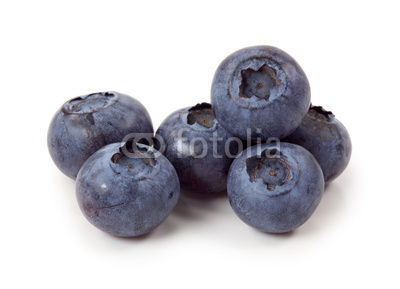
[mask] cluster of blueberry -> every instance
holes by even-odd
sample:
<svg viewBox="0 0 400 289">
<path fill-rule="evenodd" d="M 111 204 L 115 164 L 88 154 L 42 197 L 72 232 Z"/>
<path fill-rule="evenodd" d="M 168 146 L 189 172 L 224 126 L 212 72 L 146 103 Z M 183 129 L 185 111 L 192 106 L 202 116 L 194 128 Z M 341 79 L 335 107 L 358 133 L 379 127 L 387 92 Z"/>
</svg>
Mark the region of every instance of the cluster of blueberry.
<svg viewBox="0 0 400 289">
<path fill-rule="evenodd" d="M 349 162 L 351 153 L 351 142 L 348 132 L 332 113 L 318 106 L 310 106 L 310 87 L 305 73 L 292 57 L 280 49 L 269 46 L 257 46 L 241 49 L 228 56 L 218 67 L 213 80 L 211 92 L 211 104 L 203 103 L 176 111 L 166 118 L 155 134 L 149 114 L 143 105 L 132 97 L 115 92 L 94 93 L 69 100 L 56 113 L 51 122 L 48 132 L 48 146 L 50 154 L 58 168 L 68 176 L 76 180 L 76 194 L 79 205 L 86 218 L 98 228 L 113 235 L 129 237 L 143 235 L 153 230 L 165 220 L 177 204 L 181 190 L 199 194 L 216 194 L 227 191 L 230 204 L 237 215 L 247 224 L 265 232 L 280 233 L 294 230 L 308 220 L 321 200 L 325 185 L 343 172 Z"/>
</svg>

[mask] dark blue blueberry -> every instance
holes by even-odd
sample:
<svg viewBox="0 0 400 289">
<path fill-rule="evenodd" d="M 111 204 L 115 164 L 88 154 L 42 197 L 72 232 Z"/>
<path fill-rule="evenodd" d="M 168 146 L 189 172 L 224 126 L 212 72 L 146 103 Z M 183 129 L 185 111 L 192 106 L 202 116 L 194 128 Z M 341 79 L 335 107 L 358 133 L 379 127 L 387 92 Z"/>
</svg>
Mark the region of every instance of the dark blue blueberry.
<svg viewBox="0 0 400 289">
<path fill-rule="evenodd" d="M 50 124 L 48 131 L 48 149 L 53 160 L 59 169 L 68 176 L 75 179 L 79 170 L 85 161 L 97 150 L 110 143 L 121 142 L 125 136 L 131 133 L 153 133 L 153 129 L 151 119 L 145 107 L 138 101 L 130 96 L 114 92 L 101 92 L 78 97 L 70 100 L 63 105 L 55 114 Z"/>
<path fill-rule="evenodd" d="M 182 189 L 199 194 L 215 194 L 226 190 L 227 175 L 231 164 L 234 158 L 242 148 L 242 143 L 240 139 L 233 136 L 224 129 L 215 118 L 210 104 L 202 103 L 194 107 L 181 109 L 168 116 L 163 122 L 157 131 L 156 136 L 162 138 L 165 143 L 165 148 L 161 149 L 160 143 L 156 143 L 156 148 L 160 148 L 166 157 L 171 161 L 178 173 Z"/>
<path fill-rule="evenodd" d="M 295 130 L 301 122 L 308 110 L 310 103 L 310 88 L 306 75 L 297 62 L 285 52 L 277 48 L 269 46 L 255 46 L 242 49 L 231 54 L 220 64 L 215 73 L 211 91 L 212 106 L 219 123 L 230 133 L 243 139 L 251 138 L 254 142 L 259 138 L 264 141 L 271 137 L 283 138 Z"/>
<path fill-rule="evenodd" d="M 324 190 L 324 180 L 321 168 L 315 158 L 305 148 L 289 143 L 280 143 L 278 147 L 276 144 L 267 144 L 252 146 L 241 153 L 231 165 L 228 178 L 228 195 L 231 206 L 240 219 L 247 224 L 264 232 L 281 233 L 292 231 L 308 220 L 318 206 Z"/>
<path fill-rule="evenodd" d="M 283 140 L 285 141 L 303 146 L 305 148 L 312 153 L 319 163 L 324 174 L 325 183 L 329 183 L 340 175 L 346 168 L 350 160 L 352 148 L 351 140 L 348 132 L 341 122 L 337 120 L 332 112 L 324 110 L 321 106 L 310 106 L 309 111 L 298 128 L 290 135 Z"/>
<path fill-rule="evenodd" d="M 84 215 L 94 226 L 112 235 L 124 237 L 132 237 L 145 234 L 153 230 L 163 222 L 174 208 L 177 203 L 180 192 L 179 179 L 173 166 L 163 155 L 151 147 L 138 143 L 135 149 L 128 149 L 120 143 L 114 143 L 104 147 L 91 156 L 82 167 L 77 177 L 76 192 L 78 203 Z"/>
</svg>

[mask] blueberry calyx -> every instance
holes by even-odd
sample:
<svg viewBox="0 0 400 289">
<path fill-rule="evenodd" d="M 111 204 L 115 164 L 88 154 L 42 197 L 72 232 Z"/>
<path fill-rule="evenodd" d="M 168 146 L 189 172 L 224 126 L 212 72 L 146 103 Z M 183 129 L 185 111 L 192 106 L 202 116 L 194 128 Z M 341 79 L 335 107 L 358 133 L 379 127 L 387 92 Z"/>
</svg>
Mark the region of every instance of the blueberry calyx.
<svg viewBox="0 0 400 289">
<path fill-rule="evenodd" d="M 203 103 L 197 105 L 193 107 L 188 110 L 189 113 L 187 117 L 187 123 L 190 125 L 197 123 L 203 126 L 203 127 L 210 128 L 214 126 L 214 122 L 215 116 L 213 111 L 211 107 L 211 104 L 203 102 Z"/>
<path fill-rule="evenodd" d="M 247 170 L 249 174 L 251 181 L 255 181 L 259 178 L 266 186 L 266 190 L 270 191 L 274 190 L 277 186 L 283 185 L 286 181 L 290 179 L 291 175 L 291 171 L 289 165 L 284 158 L 280 157 L 268 156 L 262 158 L 256 157 L 247 159 Z"/>
<path fill-rule="evenodd" d="M 97 92 L 99 93 L 94 93 L 78 97 L 72 99 L 64 105 L 63 109 L 65 113 L 72 114 L 88 114 L 104 109 L 112 104 L 118 98 L 118 94 L 114 92 Z"/>
<path fill-rule="evenodd" d="M 150 157 L 147 156 L 146 153 L 150 153 L 145 146 L 140 144 L 136 143 L 134 138 L 132 138 L 127 141 L 120 147 L 118 152 L 112 155 L 111 160 L 112 164 L 118 164 L 125 165 L 131 170 L 135 168 L 134 163 L 136 159 L 143 159 L 145 165 L 149 167 L 153 167 L 156 160 L 153 155 Z"/>
<path fill-rule="evenodd" d="M 252 157 L 248 157 L 246 160 L 246 167 L 247 173 L 249 177 L 250 182 L 260 182 L 265 185 L 264 187 L 266 191 L 263 191 L 271 195 L 278 195 L 287 192 L 287 191 L 284 187 L 288 181 L 293 181 L 294 177 L 292 173 L 291 166 L 284 155 L 280 151 L 277 147 L 271 147 Z M 281 185 L 282 187 L 278 189 Z"/>
<path fill-rule="evenodd" d="M 330 111 L 325 110 L 322 106 L 313 106 L 311 103 L 309 110 L 309 112 L 315 113 L 316 115 L 320 115 L 328 119 L 335 117 L 335 115 Z"/>
<path fill-rule="evenodd" d="M 279 78 L 277 77 L 275 72 L 265 64 L 257 70 L 250 68 L 242 71 L 242 82 L 239 87 L 240 95 L 243 98 L 251 98 L 252 96 L 269 101 L 271 93 L 271 89 L 276 86 L 279 86 L 280 84 Z"/>
<path fill-rule="evenodd" d="M 267 55 L 258 55 L 260 56 L 249 57 L 240 61 L 238 61 L 236 66 L 224 82 L 227 83 L 228 95 L 236 104 L 247 109 L 262 109 L 269 106 L 276 99 L 286 94 L 287 87 L 289 83 L 287 77 L 286 72 L 282 66 L 282 64 L 279 60 Z M 308 102 L 307 107 L 310 106 Z"/>
</svg>

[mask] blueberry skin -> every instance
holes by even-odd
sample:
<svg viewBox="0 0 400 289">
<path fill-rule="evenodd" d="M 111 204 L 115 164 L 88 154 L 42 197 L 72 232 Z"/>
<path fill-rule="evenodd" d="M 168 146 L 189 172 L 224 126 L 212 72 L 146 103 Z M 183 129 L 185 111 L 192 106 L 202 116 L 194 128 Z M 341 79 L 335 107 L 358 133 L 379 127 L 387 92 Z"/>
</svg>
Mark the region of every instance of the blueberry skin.
<svg viewBox="0 0 400 289">
<path fill-rule="evenodd" d="M 79 170 L 85 161 L 97 150 L 110 143 L 121 142 L 125 136 L 131 133 L 149 133 L 153 134 L 153 128 L 151 119 L 145 107 L 138 101 L 130 96 L 115 92 L 99 92 L 74 98 L 66 102 L 55 114 L 50 124 L 48 131 L 48 148 L 51 156 L 55 164 L 64 174 L 75 180 Z"/>
<path fill-rule="evenodd" d="M 179 179 L 173 166 L 165 157 L 154 149 L 142 144 L 137 144 L 137 149 L 130 152 L 137 158 L 132 158 L 124 154 L 121 150 L 122 143 L 113 143 L 105 146 L 90 157 L 82 167 L 77 177 L 76 186 L 76 196 L 81 210 L 88 221 L 101 230 L 110 234 L 121 237 L 134 237 L 148 233 L 164 222 L 177 204 L 180 192 Z"/>
<path fill-rule="evenodd" d="M 352 146 L 351 140 L 347 130 L 341 122 L 335 118 L 335 115 L 319 106 L 310 106 L 309 111 L 298 128 L 290 135 L 283 140 L 284 141 L 300 145 L 312 153 L 317 160 L 321 167 L 325 178 L 325 183 L 329 183 L 339 176 L 346 168 L 351 158 Z"/>
<path fill-rule="evenodd" d="M 271 137 L 283 138 L 295 130 L 300 124 L 307 111 L 310 104 L 310 87 L 305 73 L 296 61 L 287 53 L 275 47 L 269 46 L 254 46 L 241 49 L 231 54 L 220 64 L 215 73 L 212 84 L 211 93 L 211 101 L 216 117 L 221 125 L 232 134 L 243 139 L 251 138 L 252 142 L 259 139 L 264 141 Z"/>
<path fill-rule="evenodd" d="M 248 148 L 237 157 L 230 168 L 228 178 L 228 195 L 230 203 L 234 211 L 243 222 L 263 232 L 276 233 L 282 233 L 291 231 L 299 227 L 310 218 L 320 202 L 324 188 L 324 180 L 321 168 L 311 153 L 302 147 L 288 143 L 280 143 L 280 148 L 273 144 L 264 144 Z"/>
<path fill-rule="evenodd" d="M 162 150 L 164 155 L 169 159 L 174 166 L 178 174 L 182 189 L 189 192 L 197 194 L 217 194 L 226 191 L 227 175 L 231 164 L 238 152 L 242 150 L 242 141 L 229 133 L 223 128 L 215 118 L 210 104 L 203 103 L 196 106 L 184 108 L 176 111 L 171 114 L 165 119 L 156 132 L 156 136 L 162 138 L 165 143 L 164 149 L 160 149 L 160 143 L 156 142 L 155 148 Z"/>
</svg>

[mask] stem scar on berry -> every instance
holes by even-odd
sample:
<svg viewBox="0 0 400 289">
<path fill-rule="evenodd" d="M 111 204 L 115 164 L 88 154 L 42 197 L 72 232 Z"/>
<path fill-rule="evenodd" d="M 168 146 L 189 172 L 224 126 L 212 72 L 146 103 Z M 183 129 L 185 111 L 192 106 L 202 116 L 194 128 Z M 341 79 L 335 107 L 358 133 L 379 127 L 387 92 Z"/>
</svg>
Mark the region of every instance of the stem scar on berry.
<svg viewBox="0 0 400 289">
<path fill-rule="evenodd" d="M 283 185 L 286 181 L 290 179 L 291 175 L 290 167 L 283 157 L 265 157 L 260 159 L 258 158 L 250 158 L 248 161 L 248 170 L 249 174 L 252 170 L 252 174 L 251 178 L 254 180 L 261 179 L 265 183 L 266 187 L 269 191 L 275 189 L 276 185 L 277 186 Z"/>
<path fill-rule="evenodd" d="M 265 65 L 262 65 L 258 71 L 253 69 L 249 68 L 242 72 L 242 82 L 239 87 L 240 93 L 241 98 L 249 98 L 253 96 L 269 101 L 269 99 L 271 92 L 270 92 L 273 87 L 281 85 L 279 79 L 273 70 Z"/>
<path fill-rule="evenodd" d="M 187 121 L 189 125 L 192 125 L 197 122 L 199 124 L 207 128 L 210 128 L 214 126 L 214 122 L 215 116 L 210 104 L 206 103 L 201 103 L 189 109 L 189 113 L 187 117 Z"/>
<path fill-rule="evenodd" d="M 152 166 L 149 158 L 143 153 L 138 150 L 133 150 L 133 146 L 135 143 L 135 139 L 133 138 L 125 142 L 125 144 L 121 147 L 119 148 L 119 152 L 114 154 L 111 159 L 111 160 L 113 163 L 117 163 L 117 161 L 120 157 L 125 156 L 127 156 L 125 152 L 124 153 L 124 148 L 130 154 L 138 154 L 143 157 L 140 158 L 144 159 L 148 166 Z M 133 165 L 129 165 L 128 167 L 129 169 L 133 169 L 134 168 Z"/>
<path fill-rule="evenodd" d="M 283 158 L 273 157 L 267 157 L 263 158 L 259 161 L 254 170 L 254 178 L 257 179 L 257 170 L 258 170 L 260 165 L 264 160 L 269 159 L 277 159 L 283 162 L 285 165 L 288 171 L 287 179 L 291 178 L 290 177 L 290 168 L 289 166 Z M 275 175 L 275 171 L 271 170 L 270 173 L 271 176 L 273 176 Z"/>
<path fill-rule="evenodd" d="M 83 100 L 79 102 L 74 105 L 74 109 L 76 112 L 78 105 L 91 101 L 102 100 L 103 100 L 107 101 L 108 99 L 106 98 L 102 98 L 98 97 L 100 98 L 95 98 Z"/>
</svg>

